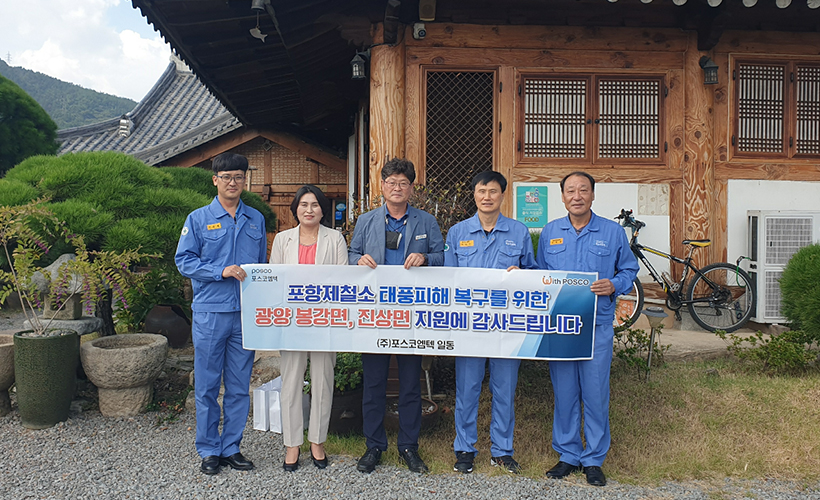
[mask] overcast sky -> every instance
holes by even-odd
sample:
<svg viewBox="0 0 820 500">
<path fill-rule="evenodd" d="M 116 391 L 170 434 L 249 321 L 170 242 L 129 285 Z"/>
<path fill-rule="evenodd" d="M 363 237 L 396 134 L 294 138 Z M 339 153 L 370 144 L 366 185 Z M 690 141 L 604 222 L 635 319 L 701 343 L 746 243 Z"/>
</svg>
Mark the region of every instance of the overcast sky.
<svg viewBox="0 0 820 500">
<path fill-rule="evenodd" d="M 11 66 L 19 66 L 91 89 L 140 101 L 155 83 L 169 63 L 170 48 L 137 9 L 132 8 L 130 0 L 0 0 L 0 57 Z"/>
</svg>

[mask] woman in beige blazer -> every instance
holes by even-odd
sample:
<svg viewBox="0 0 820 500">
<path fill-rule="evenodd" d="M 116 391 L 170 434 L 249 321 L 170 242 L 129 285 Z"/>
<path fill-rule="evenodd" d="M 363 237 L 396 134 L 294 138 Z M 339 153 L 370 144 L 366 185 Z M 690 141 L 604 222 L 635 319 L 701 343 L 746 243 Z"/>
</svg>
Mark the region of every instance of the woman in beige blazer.
<svg viewBox="0 0 820 500">
<path fill-rule="evenodd" d="M 299 448 L 303 443 L 303 428 L 302 397 L 304 376 L 308 358 L 310 358 L 311 396 L 311 406 L 308 439 L 311 444 L 311 455 L 314 465 L 322 470 L 328 463 L 323 444 L 326 440 L 334 387 L 334 368 L 336 354 L 331 352 L 307 352 L 281 351 L 282 388 L 281 393 L 283 436 L 286 452 L 283 469 L 292 472 L 299 468 Z M 270 264 L 348 265 L 347 245 L 342 234 L 321 224 L 324 217 L 332 212 L 331 201 L 314 185 L 305 185 L 298 190 L 291 205 L 291 211 L 299 223 L 298 227 L 278 233 L 273 242 L 270 258 Z"/>
</svg>

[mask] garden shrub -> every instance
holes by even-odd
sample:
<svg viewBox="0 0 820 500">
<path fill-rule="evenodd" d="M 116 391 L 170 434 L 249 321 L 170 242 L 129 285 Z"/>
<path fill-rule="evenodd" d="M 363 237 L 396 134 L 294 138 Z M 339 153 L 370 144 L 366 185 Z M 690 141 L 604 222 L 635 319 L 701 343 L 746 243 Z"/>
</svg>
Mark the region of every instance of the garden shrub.
<svg viewBox="0 0 820 500">
<path fill-rule="evenodd" d="M 802 330 L 811 341 L 820 342 L 820 244 L 815 244 L 803 248 L 793 255 L 785 268 L 780 281 L 780 285 L 782 297 L 781 310 L 784 316 L 788 318 L 791 323 L 792 328 Z"/>
<path fill-rule="evenodd" d="M 24 161 L 9 171 L 4 179 L 0 179 L 0 203 L 15 205 L 41 197 L 49 197 L 50 206 L 71 232 L 83 235 L 90 250 L 124 251 L 141 248 L 143 252 L 162 254 L 161 261 L 172 265 L 180 232 L 187 214 L 209 203 L 217 193 L 210 171 L 196 168 L 165 167 L 161 168 L 151 167 L 134 158 L 118 152 L 94 152 L 88 153 L 67 154 L 59 157 L 35 156 Z M 269 231 L 275 228 L 275 217 L 269 206 L 258 195 L 245 191 L 241 200 L 264 214 Z M 66 250 L 58 245 L 49 256 L 52 260 Z"/>
</svg>

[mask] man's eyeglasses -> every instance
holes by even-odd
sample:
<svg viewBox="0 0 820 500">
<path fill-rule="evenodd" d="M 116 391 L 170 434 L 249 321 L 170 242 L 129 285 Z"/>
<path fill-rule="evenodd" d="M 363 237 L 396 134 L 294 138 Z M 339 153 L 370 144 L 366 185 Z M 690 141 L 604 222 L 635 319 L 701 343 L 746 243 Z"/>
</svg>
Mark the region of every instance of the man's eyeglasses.
<svg viewBox="0 0 820 500">
<path fill-rule="evenodd" d="M 389 189 L 393 189 L 397 187 L 398 187 L 403 190 L 407 189 L 411 184 L 410 182 L 405 181 L 397 182 L 390 180 L 385 180 L 384 183 Z"/>
<path fill-rule="evenodd" d="M 241 175 L 237 175 L 233 176 L 229 175 L 221 175 L 217 177 L 227 184 L 229 184 L 232 180 L 238 184 L 240 184 L 244 182 L 246 178 L 245 176 Z"/>
</svg>

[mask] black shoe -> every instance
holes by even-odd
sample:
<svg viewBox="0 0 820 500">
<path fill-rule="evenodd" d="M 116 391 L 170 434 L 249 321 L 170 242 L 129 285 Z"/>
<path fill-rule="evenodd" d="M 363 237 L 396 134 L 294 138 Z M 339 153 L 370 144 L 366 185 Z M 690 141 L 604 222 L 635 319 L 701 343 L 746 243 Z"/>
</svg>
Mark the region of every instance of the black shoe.
<svg viewBox="0 0 820 500">
<path fill-rule="evenodd" d="M 457 452 L 457 460 L 454 466 L 454 471 L 464 473 L 464 474 L 469 473 L 473 471 L 475 452 Z"/>
<path fill-rule="evenodd" d="M 606 486 L 606 479 L 601 467 L 597 466 L 585 466 L 583 469 L 589 484 L 595 486 Z"/>
<path fill-rule="evenodd" d="M 313 456 L 312 449 L 311 450 L 311 458 L 314 465 L 316 467 L 320 469 L 325 469 L 328 465 L 328 460 L 327 455 L 325 452 L 325 457 L 322 459 L 318 459 Z"/>
<path fill-rule="evenodd" d="M 285 461 L 283 461 L 283 469 L 287 472 L 294 472 L 299 469 L 299 464 L 298 457 L 296 462 L 290 464 Z"/>
<path fill-rule="evenodd" d="M 214 475 L 220 473 L 220 457 L 213 455 L 205 457 L 202 461 L 200 469 L 204 474 L 210 475 Z"/>
<path fill-rule="evenodd" d="M 546 472 L 546 476 L 555 479 L 561 479 L 573 473 L 580 472 L 583 468 L 579 465 L 574 465 L 561 461 L 558 462 L 558 463 Z"/>
<path fill-rule="evenodd" d="M 506 455 L 505 456 L 493 457 L 491 459 L 491 465 L 495 466 L 499 466 L 503 468 L 507 471 L 516 474 L 520 474 L 520 465 L 514 460 L 512 456 Z"/>
<path fill-rule="evenodd" d="M 241 470 L 245 471 L 252 470 L 255 468 L 254 464 L 249 460 L 246 459 L 242 454 L 238 452 L 228 457 L 219 457 L 219 464 L 222 466 L 229 466 L 236 470 Z"/>
<path fill-rule="evenodd" d="M 411 472 L 420 473 L 425 473 L 430 471 L 419 455 L 417 450 L 409 449 L 399 450 L 399 454 L 401 458 L 406 464 Z"/>
<path fill-rule="evenodd" d="M 357 464 L 357 468 L 360 472 L 369 473 L 373 472 L 375 470 L 375 466 L 380 462 L 382 451 L 376 448 L 368 448 L 366 452 L 359 460 Z"/>
</svg>

